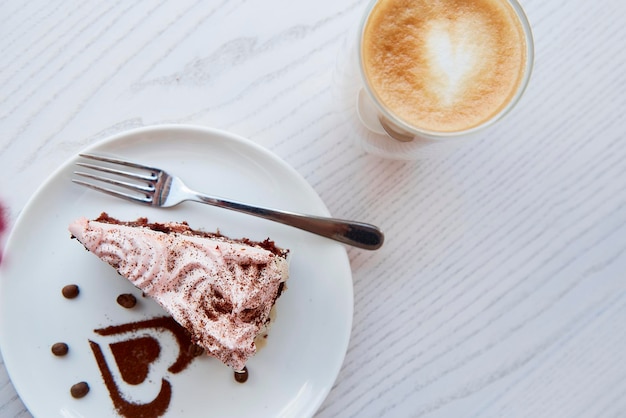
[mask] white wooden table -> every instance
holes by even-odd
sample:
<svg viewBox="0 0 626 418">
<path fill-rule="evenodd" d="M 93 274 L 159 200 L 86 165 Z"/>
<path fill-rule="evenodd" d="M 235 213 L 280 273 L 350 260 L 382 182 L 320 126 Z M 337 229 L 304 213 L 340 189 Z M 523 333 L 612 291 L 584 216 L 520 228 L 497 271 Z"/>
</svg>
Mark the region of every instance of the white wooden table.
<svg viewBox="0 0 626 418">
<path fill-rule="evenodd" d="M 515 111 L 475 141 L 442 159 L 411 162 L 392 161 L 364 154 L 356 146 L 334 98 L 333 73 L 342 43 L 365 9 L 366 1 L 296 0 L 236 1 L 8 1 L 0 3 L 0 198 L 11 226 L 44 178 L 83 147 L 130 128 L 166 123 L 185 123 L 219 128 L 247 137 L 283 158 L 308 180 L 336 217 L 361 219 L 378 225 L 387 233 L 384 247 L 375 253 L 349 249 L 355 290 L 354 323 L 350 346 L 339 378 L 319 412 L 319 416 L 464 416 L 601 417 L 626 416 L 626 4 L 620 0 L 522 1 L 534 31 L 536 51 L 535 67 L 528 90 Z M 0 417 L 29 416 L 0 361 Z"/>
</svg>

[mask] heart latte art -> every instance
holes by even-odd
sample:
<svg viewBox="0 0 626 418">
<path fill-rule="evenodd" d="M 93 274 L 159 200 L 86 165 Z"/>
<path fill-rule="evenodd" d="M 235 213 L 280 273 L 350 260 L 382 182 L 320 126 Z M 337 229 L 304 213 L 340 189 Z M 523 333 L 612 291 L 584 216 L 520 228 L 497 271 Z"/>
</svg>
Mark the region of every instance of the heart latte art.
<svg viewBox="0 0 626 418">
<path fill-rule="evenodd" d="M 527 57 L 527 48 L 524 30 L 515 11 L 507 1 L 497 0 L 416 0 L 381 0 L 374 7 L 364 28 L 361 54 L 363 69 L 371 91 L 388 111 L 407 124 L 419 130 L 438 132 L 451 132 L 467 130 L 480 125 L 501 112 L 516 94 L 524 75 Z"/>
</svg>

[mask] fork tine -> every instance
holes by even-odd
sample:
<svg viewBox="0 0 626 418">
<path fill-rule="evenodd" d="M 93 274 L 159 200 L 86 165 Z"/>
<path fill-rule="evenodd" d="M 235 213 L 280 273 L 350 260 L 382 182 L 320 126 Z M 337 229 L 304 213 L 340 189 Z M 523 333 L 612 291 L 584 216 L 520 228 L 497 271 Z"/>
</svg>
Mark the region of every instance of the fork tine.
<svg viewBox="0 0 626 418">
<path fill-rule="evenodd" d="M 99 186 L 91 183 L 76 179 L 72 179 L 72 182 L 95 190 L 101 192 L 106 193 L 113 196 L 136 202 L 147 204 L 151 204 L 152 200 L 149 196 L 143 196 L 143 197 L 126 193 L 108 188 Z"/>
<path fill-rule="evenodd" d="M 102 166 L 91 164 L 89 163 L 77 162 L 76 165 L 93 170 L 117 175 L 132 179 L 136 179 L 149 182 L 157 179 L 157 176 L 152 172 L 148 175 L 127 171 L 119 170 L 119 169 Z"/>
<path fill-rule="evenodd" d="M 123 181 L 107 177 L 100 176 L 89 173 L 77 171 L 74 171 L 74 175 L 75 175 L 95 180 L 101 182 L 103 182 L 122 187 L 135 191 L 143 193 L 153 193 L 155 189 L 153 185 L 142 185 Z"/>
<path fill-rule="evenodd" d="M 90 159 L 129 167 L 151 171 L 157 173 L 161 171 L 161 170 L 157 168 L 144 165 L 123 160 L 100 156 L 100 155 L 89 154 L 85 153 L 81 153 L 79 156 Z"/>
<path fill-rule="evenodd" d="M 147 204 L 152 204 L 155 189 L 155 185 L 162 171 L 156 168 L 121 160 L 89 154 L 80 154 L 81 157 L 110 164 L 111 166 L 95 164 L 83 162 L 75 162 L 78 166 L 101 173 L 105 173 L 120 177 L 131 179 L 134 182 L 128 182 L 114 177 L 87 172 L 79 171 L 75 171 L 73 175 L 96 181 L 95 183 L 78 179 L 71 179 L 74 183 L 117 197 L 136 202 Z M 117 187 L 124 188 L 137 193 L 128 193 L 117 189 Z M 116 186 L 116 188 L 110 188 L 98 183 L 104 183 Z M 142 170 L 143 172 L 121 169 L 127 167 L 138 170 Z"/>
</svg>

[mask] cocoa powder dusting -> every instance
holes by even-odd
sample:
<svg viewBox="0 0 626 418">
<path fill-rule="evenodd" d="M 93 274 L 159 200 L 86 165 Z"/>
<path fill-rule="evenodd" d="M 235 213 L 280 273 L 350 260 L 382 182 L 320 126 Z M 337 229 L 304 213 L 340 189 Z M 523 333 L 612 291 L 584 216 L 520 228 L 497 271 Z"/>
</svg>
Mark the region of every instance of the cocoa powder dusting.
<svg viewBox="0 0 626 418">
<path fill-rule="evenodd" d="M 158 341 L 151 337 L 142 337 L 134 339 L 110 344 L 110 348 L 119 370 L 124 381 L 132 385 L 137 385 L 143 382 L 148 376 L 150 364 L 157 359 L 160 353 L 161 349 Z"/>
<path fill-rule="evenodd" d="M 110 349 L 114 360 L 123 380 L 130 385 L 138 385 L 147 380 L 151 363 L 158 359 L 161 351 L 161 345 L 155 337 L 134 334 L 146 329 L 163 329 L 168 330 L 173 334 L 178 345 L 178 357 L 167 370 L 172 373 L 178 373 L 185 369 L 194 358 L 205 352 L 192 342 L 189 333 L 170 317 L 160 317 L 151 319 L 93 330 L 96 334 L 104 336 L 132 333 L 133 337 L 125 340 L 109 344 Z M 158 394 L 152 401 L 145 403 L 137 403 L 127 400 L 111 372 L 112 368 L 108 363 L 99 344 L 90 340 L 89 343 L 114 406 L 119 414 L 126 417 L 158 417 L 163 415 L 169 406 L 172 394 L 172 386 L 166 378 L 161 378 L 161 387 Z"/>
<path fill-rule="evenodd" d="M 123 397 L 107 364 L 106 359 L 99 345 L 91 340 L 89 342 L 102 376 L 115 408 L 120 415 L 127 417 L 158 417 L 163 415 L 166 411 L 170 402 L 172 391 L 171 385 L 167 380 L 162 379 L 160 392 L 153 401 L 145 404 L 140 404 L 128 401 Z"/>
<path fill-rule="evenodd" d="M 179 354 L 175 362 L 167 370 L 173 373 L 177 373 L 185 369 L 197 355 L 197 351 L 189 348 L 194 345 L 188 332 L 172 318 L 168 316 L 164 316 L 142 321 L 103 328 L 93 330 L 96 334 L 104 336 L 127 333 L 152 328 L 169 330 L 174 336 L 180 349 Z"/>
</svg>

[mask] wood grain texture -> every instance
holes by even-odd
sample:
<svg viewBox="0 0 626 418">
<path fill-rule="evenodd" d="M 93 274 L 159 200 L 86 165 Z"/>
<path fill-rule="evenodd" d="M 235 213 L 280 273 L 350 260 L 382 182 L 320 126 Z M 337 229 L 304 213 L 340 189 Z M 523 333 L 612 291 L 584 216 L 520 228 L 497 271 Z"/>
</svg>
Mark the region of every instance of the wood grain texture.
<svg viewBox="0 0 626 418">
<path fill-rule="evenodd" d="M 309 181 L 336 217 L 363 219 L 381 226 L 387 235 L 384 247 L 376 253 L 348 250 L 354 277 L 355 313 L 351 343 L 339 378 L 317 415 L 321 417 L 460 417 L 617 417 L 626 415 L 626 62 L 626 5 L 618 1 L 521 1 L 532 25 L 536 48 L 535 67 L 528 90 L 514 112 L 475 141 L 442 158 L 412 162 L 386 160 L 363 153 L 354 144 L 354 132 L 335 97 L 333 76 L 341 46 L 366 7 L 366 1 L 178 1 L 1 2 L 0 12 L 0 199 L 8 208 L 11 225 L 44 178 L 82 147 L 125 129 L 162 123 L 190 123 L 225 129 L 252 139 L 286 160 Z M 0 416 L 29 417 L 0 363 Z"/>
</svg>

